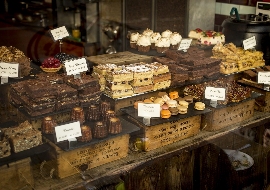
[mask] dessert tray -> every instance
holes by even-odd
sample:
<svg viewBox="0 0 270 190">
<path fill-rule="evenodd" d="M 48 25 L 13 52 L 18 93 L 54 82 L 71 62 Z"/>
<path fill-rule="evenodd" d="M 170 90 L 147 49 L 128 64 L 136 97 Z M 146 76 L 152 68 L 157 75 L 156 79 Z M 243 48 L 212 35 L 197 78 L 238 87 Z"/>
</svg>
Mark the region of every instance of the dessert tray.
<svg viewBox="0 0 270 190">
<path fill-rule="evenodd" d="M 223 149 L 226 154 L 227 154 L 230 161 L 233 167 L 236 171 L 245 170 L 251 167 L 254 163 L 254 161 L 252 157 L 245 153 L 237 150 L 225 149 Z"/>
</svg>

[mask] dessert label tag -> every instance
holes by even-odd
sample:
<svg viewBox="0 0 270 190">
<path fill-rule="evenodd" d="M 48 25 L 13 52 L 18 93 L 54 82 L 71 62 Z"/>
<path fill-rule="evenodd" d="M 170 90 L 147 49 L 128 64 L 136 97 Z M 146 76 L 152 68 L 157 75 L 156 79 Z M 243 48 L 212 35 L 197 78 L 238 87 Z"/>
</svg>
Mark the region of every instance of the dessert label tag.
<svg viewBox="0 0 270 190">
<path fill-rule="evenodd" d="M 65 26 L 61 26 L 63 27 L 59 27 L 55 29 L 51 30 L 50 29 L 50 33 L 54 40 L 55 41 L 62 39 L 65 37 L 69 36 L 69 34 Z"/>
<path fill-rule="evenodd" d="M 79 58 L 81 59 L 72 60 L 64 62 L 67 74 L 68 75 L 75 75 L 82 72 L 87 71 L 88 69 L 87 65 L 86 60 L 85 58 Z"/>
<path fill-rule="evenodd" d="M 1 84 L 5 84 L 8 83 L 8 76 L 1 76 Z"/>
<path fill-rule="evenodd" d="M 12 77 L 14 78 L 19 77 L 19 64 L 13 63 L 8 63 L 0 62 L 0 76 L 4 76 L 5 77 L 7 76 L 12 78 Z"/>
<path fill-rule="evenodd" d="M 187 50 L 189 48 L 192 41 L 192 39 L 188 38 L 184 38 L 186 39 L 182 39 L 179 46 L 178 50 Z"/>
<path fill-rule="evenodd" d="M 138 103 L 138 116 L 145 117 L 160 117 L 160 104 L 150 104 Z"/>
<path fill-rule="evenodd" d="M 254 48 L 256 45 L 256 41 L 255 36 L 253 36 L 243 41 L 244 48 L 245 50 Z"/>
<path fill-rule="evenodd" d="M 264 71 L 262 72 L 258 72 L 258 76 L 257 74 L 258 78 L 258 83 L 269 84 L 270 84 L 270 72 L 268 71 Z"/>
<path fill-rule="evenodd" d="M 205 97 L 206 99 L 215 100 L 225 100 L 225 94 L 226 96 L 225 91 L 226 91 L 225 88 L 220 88 L 210 87 L 206 87 L 205 92 Z"/>
<path fill-rule="evenodd" d="M 82 135 L 81 132 L 80 123 L 81 122 L 77 121 L 75 122 L 74 122 L 58 126 L 55 127 L 56 137 L 57 142 L 58 142 L 70 139 L 81 136 Z"/>
</svg>

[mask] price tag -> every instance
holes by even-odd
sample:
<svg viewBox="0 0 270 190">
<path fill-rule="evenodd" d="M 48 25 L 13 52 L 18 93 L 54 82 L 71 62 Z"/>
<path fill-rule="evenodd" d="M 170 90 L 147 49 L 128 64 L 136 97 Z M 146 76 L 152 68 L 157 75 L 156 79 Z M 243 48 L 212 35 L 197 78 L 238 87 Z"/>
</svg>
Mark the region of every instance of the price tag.
<svg viewBox="0 0 270 190">
<path fill-rule="evenodd" d="M 69 34 L 65 26 L 61 26 L 63 27 L 55 28 L 57 29 L 50 30 L 50 32 L 55 42 L 56 41 L 62 39 L 65 37 L 69 36 Z"/>
<path fill-rule="evenodd" d="M 72 139 L 76 137 L 78 137 L 82 135 L 81 132 L 80 123 L 81 122 L 77 121 L 75 122 L 74 122 L 58 126 L 55 127 L 56 137 L 57 142 L 63 141 L 65 140 Z"/>
<path fill-rule="evenodd" d="M 160 117 L 160 104 L 150 104 L 138 103 L 138 116 L 144 117 L 148 118 L 146 117 Z"/>
<path fill-rule="evenodd" d="M 1 76 L 8 77 L 6 76 L 13 78 L 11 77 L 15 78 L 13 77 L 19 77 L 19 64 L 15 63 L 8 63 L 0 62 L 0 76 Z"/>
<path fill-rule="evenodd" d="M 192 41 L 192 39 L 188 38 L 184 39 L 182 39 L 179 46 L 178 50 L 187 50 L 189 48 Z"/>
<path fill-rule="evenodd" d="M 258 83 L 269 84 L 270 84 L 270 72 L 268 71 L 264 71 L 262 72 L 258 72 Z"/>
<path fill-rule="evenodd" d="M 251 37 L 243 41 L 244 48 L 245 50 L 254 48 L 256 45 L 256 40 L 254 35 L 253 37 Z"/>
<path fill-rule="evenodd" d="M 206 99 L 215 100 L 225 100 L 225 94 L 226 96 L 225 90 L 226 92 L 225 88 L 220 88 L 210 87 L 206 87 L 205 92 L 205 97 Z"/>
<path fill-rule="evenodd" d="M 84 58 L 79 58 L 81 59 L 72 60 L 64 62 L 67 74 L 68 75 L 77 75 L 77 74 L 88 70 L 87 63 L 86 64 L 86 59 Z"/>
</svg>

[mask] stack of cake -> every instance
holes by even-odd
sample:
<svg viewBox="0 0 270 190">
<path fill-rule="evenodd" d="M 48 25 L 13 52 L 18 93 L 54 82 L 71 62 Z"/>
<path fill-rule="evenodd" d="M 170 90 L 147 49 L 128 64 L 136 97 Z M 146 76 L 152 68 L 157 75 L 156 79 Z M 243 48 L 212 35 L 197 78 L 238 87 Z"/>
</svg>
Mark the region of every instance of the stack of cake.
<svg viewBox="0 0 270 190">
<path fill-rule="evenodd" d="M 229 43 L 224 45 L 222 44 L 218 44 L 214 46 L 212 50 L 214 59 L 215 58 L 222 59 L 222 61 L 220 65 L 220 72 L 224 74 L 228 74 L 242 71 L 257 67 L 264 66 L 265 62 L 263 58 L 263 52 L 259 51 L 245 50 L 244 49 L 240 47 L 236 47 L 233 43 Z"/>
<path fill-rule="evenodd" d="M 22 77 L 25 76 L 29 75 L 32 68 L 31 69 L 30 62 L 31 62 L 30 60 L 23 52 L 16 48 L 11 46 L 10 47 L 2 46 L 0 48 L 0 62 L 13 63 L 19 63 L 20 76 Z"/>
<path fill-rule="evenodd" d="M 42 136 L 40 131 L 34 129 L 32 125 L 27 121 L 21 123 L 17 126 L 8 128 L 4 128 L 3 131 L 5 139 L 8 139 L 11 147 L 12 152 L 16 153 L 21 151 L 26 150 L 39 145 L 42 144 Z"/>
</svg>

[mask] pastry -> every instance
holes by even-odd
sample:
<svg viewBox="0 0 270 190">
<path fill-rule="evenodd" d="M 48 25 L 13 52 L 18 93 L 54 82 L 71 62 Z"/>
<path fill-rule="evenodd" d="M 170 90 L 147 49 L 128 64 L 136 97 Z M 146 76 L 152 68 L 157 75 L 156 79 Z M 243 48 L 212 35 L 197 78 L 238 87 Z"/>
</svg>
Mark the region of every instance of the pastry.
<svg viewBox="0 0 270 190">
<path fill-rule="evenodd" d="M 179 114 L 186 114 L 187 112 L 187 107 L 183 106 L 178 105 L 180 106 L 177 107 L 179 111 Z"/>
<path fill-rule="evenodd" d="M 193 97 L 191 96 L 186 96 L 185 95 L 184 100 L 189 103 L 193 103 Z"/>
<path fill-rule="evenodd" d="M 142 101 L 136 101 L 133 105 L 135 109 L 138 109 L 138 104 L 141 103 L 145 103 Z"/>
<path fill-rule="evenodd" d="M 166 101 L 166 104 L 170 107 L 177 107 L 177 101 L 175 100 L 169 99 L 171 100 Z"/>
<path fill-rule="evenodd" d="M 117 117 L 111 117 L 109 121 L 108 127 L 109 129 L 109 133 L 112 134 L 118 134 L 122 132 L 122 125 L 120 119 Z"/>
<path fill-rule="evenodd" d="M 161 106 L 162 110 L 166 110 L 169 109 L 169 106 L 165 103 Z"/>
<path fill-rule="evenodd" d="M 99 138 L 104 138 L 108 136 L 108 129 L 105 123 L 101 121 L 97 121 L 94 126 L 93 137 L 96 138 L 101 139 Z"/>
<path fill-rule="evenodd" d="M 163 37 L 169 38 L 172 33 L 172 31 L 168 30 L 166 30 L 162 32 L 161 35 Z"/>
<path fill-rule="evenodd" d="M 178 115 L 179 111 L 177 107 L 170 107 L 169 110 L 171 113 L 171 115 Z"/>
<path fill-rule="evenodd" d="M 162 35 L 158 32 L 153 32 L 155 33 L 152 33 L 150 37 L 151 47 L 152 49 L 156 49 L 155 43 L 156 43 L 161 36 Z"/>
<path fill-rule="evenodd" d="M 148 28 L 142 32 L 142 35 L 145 35 L 150 37 L 153 33 L 153 30 L 152 30 Z"/>
<path fill-rule="evenodd" d="M 147 104 L 150 104 L 154 102 L 150 99 L 145 99 L 143 102 Z"/>
<path fill-rule="evenodd" d="M 196 102 L 194 106 L 195 109 L 198 110 L 204 110 L 205 108 L 205 104 L 202 102 Z"/>
<path fill-rule="evenodd" d="M 181 41 L 182 40 L 182 36 L 177 32 L 173 32 L 170 36 L 169 38 L 170 40 L 170 48 L 173 49 L 178 49 Z"/>
<path fill-rule="evenodd" d="M 155 44 L 157 52 L 160 53 L 165 53 L 170 47 L 170 41 L 169 37 L 162 37 L 160 38 L 159 38 Z"/>
<path fill-rule="evenodd" d="M 181 101 L 183 100 L 179 101 L 178 100 L 178 104 L 187 108 L 188 108 L 189 103 L 186 101 Z"/>
<path fill-rule="evenodd" d="M 155 104 L 160 104 L 161 107 L 165 102 L 162 98 L 156 98 L 154 101 Z"/>
<path fill-rule="evenodd" d="M 79 141 L 82 142 L 88 142 L 92 140 L 92 132 L 90 126 L 84 125 L 82 126 L 81 127 L 81 133 L 82 135 L 76 139 Z"/>
<path fill-rule="evenodd" d="M 150 36 L 144 35 L 139 35 L 137 42 L 138 50 L 138 51 L 143 52 L 149 52 L 150 50 L 151 44 L 150 40 Z"/>
<path fill-rule="evenodd" d="M 165 109 L 161 110 L 161 118 L 170 118 L 171 117 L 171 113 L 168 109 L 164 110 Z"/>
<path fill-rule="evenodd" d="M 179 96 L 177 91 L 173 91 L 169 93 L 170 100 L 171 99 L 173 99 L 174 100 L 178 98 Z"/>
<path fill-rule="evenodd" d="M 139 33 L 137 32 L 133 32 L 135 33 L 131 33 L 130 38 L 130 47 L 134 49 L 137 49 L 137 42 L 139 35 Z"/>
</svg>

